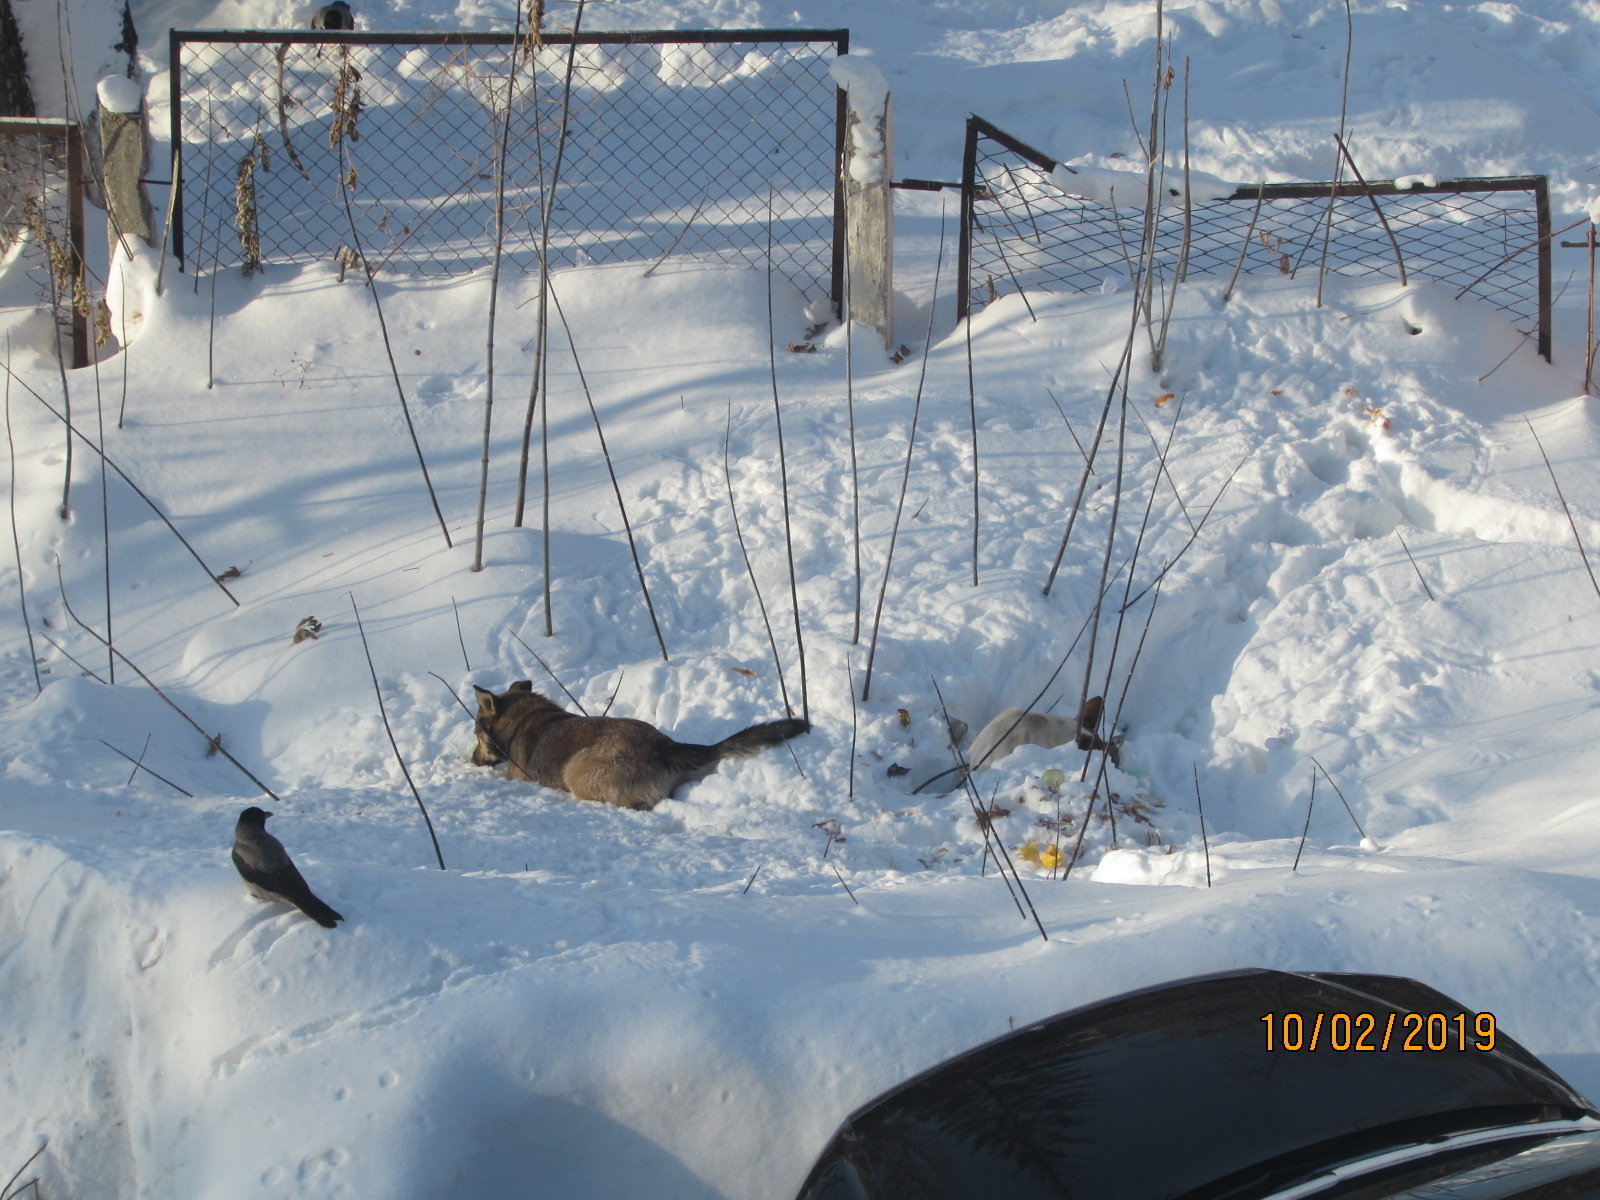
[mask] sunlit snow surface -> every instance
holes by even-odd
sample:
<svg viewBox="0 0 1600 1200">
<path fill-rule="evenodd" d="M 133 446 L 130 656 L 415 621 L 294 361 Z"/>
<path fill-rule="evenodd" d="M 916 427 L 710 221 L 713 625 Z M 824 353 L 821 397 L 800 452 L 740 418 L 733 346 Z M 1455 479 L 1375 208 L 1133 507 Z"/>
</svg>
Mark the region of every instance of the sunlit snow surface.
<svg viewBox="0 0 1600 1200">
<path fill-rule="evenodd" d="M 60 407 L 61 383 L 21 271 L 2 273 L 17 530 L 43 690 L 36 690 L 11 553 L 0 553 L 0 1180 L 49 1138 L 35 1166 L 43 1196 L 353 1196 L 788 1197 L 842 1116 L 907 1074 L 1023 1022 L 1135 987 L 1240 965 L 1408 973 L 1483 1011 L 1590 1095 L 1600 1091 L 1595 995 L 1600 905 L 1600 602 L 1528 425 L 1543 439 L 1584 547 L 1600 548 L 1600 436 L 1582 385 L 1587 258 L 1558 247 L 1555 366 L 1488 307 L 1429 285 L 1316 279 L 1192 280 L 1180 290 L 1161 374 L 1137 345 L 1119 527 L 1094 673 L 1127 730 L 1123 767 L 1106 775 L 1118 825 L 1093 817 L 1069 881 L 1023 855 L 1075 841 L 1086 794 L 1079 751 L 1025 748 L 974 779 L 1049 940 L 997 879 L 966 797 L 916 786 L 950 766 L 945 711 L 975 732 L 1003 707 L 1028 704 L 1067 657 L 1040 705 L 1075 709 L 1115 489 L 1116 457 L 1102 450 L 1055 587 L 1042 593 L 1128 325 L 1132 295 L 1004 297 L 971 323 L 980 483 L 976 587 L 966 331 L 952 319 L 953 213 L 935 302 L 941 200 L 902 193 L 896 233 L 900 365 L 862 332 L 852 355 L 864 573 L 858 643 L 844 332 L 801 355 L 807 299 L 779 283 L 772 306 L 811 736 L 717 772 L 646 814 L 582 803 L 469 765 L 471 686 L 556 688 L 520 637 L 584 703 L 706 743 L 784 710 L 767 634 L 734 532 L 723 453 L 793 704 L 801 704 L 762 272 L 685 262 L 583 269 L 557 277 L 670 658 L 662 661 L 572 355 L 557 341 L 548 400 L 551 636 L 546 638 L 538 420 L 525 526 L 511 524 L 536 310 L 526 276 L 501 285 L 485 570 L 471 571 L 484 412 L 487 279 L 379 285 L 402 381 L 454 548 L 433 516 L 364 287 L 319 267 L 220 279 L 212 340 L 209 284 L 169 273 L 157 299 L 151 251 L 112 279 L 113 327 L 128 345 L 98 368 L 108 451 L 229 583 L 237 608 L 114 473 L 108 491 L 115 644 L 280 799 L 269 800 L 121 662 L 109 687 L 106 653 L 65 611 L 105 631 L 100 461 L 78 442 L 69 520 L 59 518 L 64 437 L 27 387 Z M 848 27 L 894 91 L 896 177 L 956 178 L 964 117 L 973 110 L 1060 159 L 1125 170 L 1139 155 L 1122 90 L 1147 95 L 1154 27 L 1146 4 L 647 1 L 589 9 L 593 27 Z M 1587 4 L 1358 3 L 1347 125 L 1367 176 L 1549 173 L 1557 227 L 1582 217 L 1593 194 L 1599 36 Z M 1265 1 L 1173 5 L 1174 54 L 1190 60 L 1194 167 L 1224 180 L 1327 178 L 1345 53 L 1344 4 Z M 249 896 L 227 857 L 234 819 L 255 802 L 344 925 L 331 931 Z M 305 25 L 292 5 L 234 2 L 138 11 L 154 128 L 165 129 L 165 27 Z M 497 27 L 509 9 L 465 0 L 454 9 L 409 3 L 356 15 L 370 29 Z M 859 697 L 902 475 L 931 301 L 934 336 L 867 702 Z M 106 13 L 72 9 L 77 90 L 92 96 Z M 380 716 L 351 601 L 359 607 L 393 736 L 434 821 L 443 873 Z M 70 373 L 74 422 L 98 440 L 95 371 Z M 1146 632 L 1152 593 L 1115 615 L 1174 559 Z M 1122 566 L 1151 506 L 1130 592 Z M 106 742 L 194 795 L 138 772 Z"/>
</svg>

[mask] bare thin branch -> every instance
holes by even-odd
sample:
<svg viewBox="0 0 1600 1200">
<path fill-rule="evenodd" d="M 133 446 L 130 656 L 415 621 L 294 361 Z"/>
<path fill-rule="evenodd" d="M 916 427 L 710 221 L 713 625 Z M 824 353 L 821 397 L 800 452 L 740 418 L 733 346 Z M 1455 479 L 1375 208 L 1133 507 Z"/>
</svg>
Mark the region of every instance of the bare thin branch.
<svg viewBox="0 0 1600 1200">
<path fill-rule="evenodd" d="M 875 610 L 861 700 L 870 700 L 870 687 L 883 608 L 906 497 L 931 343 L 938 298 L 938 286 L 944 254 L 945 232 L 945 218 L 941 214 L 941 233 L 920 375 L 914 400 L 905 461 L 894 521 Z"/>
<path fill-rule="evenodd" d="M 193 798 L 193 794 L 146 766 L 141 759 L 136 759 L 103 739 L 98 739 L 103 745 L 128 761 L 134 764 L 134 776 L 140 769 L 171 787 L 186 797 Z M 131 784 L 133 775 L 129 775 Z"/>
<path fill-rule="evenodd" d="M 1308 836 L 1314 805 L 1317 782 L 1317 774 L 1314 770 L 1311 775 L 1311 787 L 1306 818 L 1302 834 L 1293 864 L 1291 868 L 1292 873 L 1296 872 Z"/>
<path fill-rule="evenodd" d="M 54 416 L 65 424 L 70 432 L 84 442 L 91 450 L 101 454 L 104 461 L 145 503 L 167 527 L 206 573 L 214 585 L 226 595 L 235 606 L 239 607 L 239 602 L 193 548 L 172 522 L 138 485 L 108 456 L 104 455 L 101 447 L 89 439 L 65 416 L 59 412 L 24 380 L 13 372 L 8 364 L 0 364 L 0 369 L 4 369 L 9 379 L 14 379 Z"/>
<path fill-rule="evenodd" d="M 428 495 L 448 548 L 454 547 L 435 492 L 411 414 L 396 362 L 372 266 L 361 244 L 353 213 L 351 198 L 353 168 L 349 162 L 347 139 L 340 138 L 339 153 L 344 170 L 337 186 L 342 200 L 351 239 L 351 245 L 359 260 L 378 321 L 382 339 L 405 424 L 411 440 Z"/>
<path fill-rule="evenodd" d="M 16 513 L 17 476 L 15 447 L 10 416 L 10 339 L 7 335 L 7 375 L 4 393 L 4 410 L 8 450 L 10 457 L 9 488 L 10 518 L 17 570 L 19 597 L 22 618 L 28 641 L 30 663 L 38 691 L 42 693 L 42 678 L 39 672 L 36 651 L 26 597 L 26 590 Z"/>
<path fill-rule="evenodd" d="M 1403 537 L 1397 527 L 1394 532 L 1414 570 L 1421 585 L 1430 601 L 1434 601 L 1436 599 Z"/>
<path fill-rule="evenodd" d="M 962 783 L 976 822 L 985 839 L 986 850 L 994 856 L 1002 878 L 1010 888 L 1014 884 L 1013 900 L 1019 893 L 1043 940 L 1049 941 L 1048 935 L 999 832 L 992 828 L 992 819 L 984 816 L 984 805 L 971 780 L 971 772 L 959 747 L 952 738 L 949 742 L 949 748 L 961 773 Z M 950 716 L 936 678 L 929 676 L 940 705 L 946 731 L 950 728 Z"/>
<path fill-rule="evenodd" d="M 776 337 L 773 310 L 772 259 L 773 229 L 773 196 L 769 187 L 766 236 L 767 266 L 766 288 L 770 376 L 777 441 L 785 546 L 788 568 L 800 680 L 801 715 L 809 724 L 808 682 L 805 650 L 801 622 L 791 523 L 786 454 L 776 367 Z"/>
<path fill-rule="evenodd" d="M 42 639 L 76 666 L 87 677 L 105 685 L 107 681 L 47 635 L 41 634 Z"/>
<path fill-rule="evenodd" d="M 578 709 L 582 715 L 589 715 L 582 704 L 560 679 L 542 657 L 535 651 L 513 630 L 508 630 L 513 639 L 533 656 L 538 663 L 546 672 L 568 698 Z"/>
<path fill-rule="evenodd" d="M 458 640 L 463 656 L 465 670 L 470 672 L 472 669 L 464 641 L 464 637 L 458 607 L 455 598 L 452 594 L 451 600 Z"/>
<path fill-rule="evenodd" d="M 1544 447 L 1530 421 L 1525 416 L 1525 421 L 1534 439 L 1544 461 L 1568 522 L 1576 544 L 1596 594 L 1600 598 L 1600 581 L 1596 580 L 1595 574 L 1577 530 L 1575 522 Z"/>
<path fill-rule="evenodd" d="M 669 660 L 663 637 L 650 595 L 618 480 L 595 404 L 586 379 L 571 330 L 558 297 L 554 291 L 553 280 L 546 280 L 546 287 L 562 325 L 585 398 L 591 413 L 619 510 L 644 602 L 664 661 Z"/>
<path fill-rule="evenodd" d="M 121 651 L 112 646 L 74 612 L 67 597 L 58 558 L 57 564 L 58 578 L 64 607 L 74 622 L 92 637 L 103 645 L 127 666 L 188 724 L 217 749 L 220 754 L 243 774 L 263 793 L 279 804 L 282 800 L 223 746 L 220 739 L 207 732 L 163 692 L 158 685 Z"/>
<path fill-rule="evenodd" d="M 485 525 L 495 380 L 494 357 L 498 291 L 504 242 L 505 218 L 505 180 L 511 116 L 514 105 L 519 45 L 522 39 L 522 8 L 519 0 L 515 9 L 513 40 L 507 72 L 506 92 L 496 142 L 494 189 L 494 238 L 489 285 L 490 291 L 487 316 L 486 384 L 479 492 L 472 571 L 483 570 L 483 546 Z M 486 95 L 492 96 L 492 91 L 486 83 Z"/>
<path fill-rule="evenodd" d="M 438 841 L 429 815 L 398 746 L 385 707 L 379 683 L 355 598 L 352 591 L 349 596 L 372 681 L 382 720 L 397 762 L 421 812 L 436 854 L 439 869 L 446 869 Z"/>
<path fill-rule="evenodd" d="M 736 538 L 766 631 L 773 658 L 782 700 L 787 716 L 793 716 L 794 711 L 788 695 L 781 658 L 769 617 L 742 531 L 731 476 L 729 444 L 731 439 L 731 397 L 728 403 L 727 427 L 724 440 L 724 473 Z"/>
<path fill-rule="evenodd" d="M 1313 756 L 1311 760 L 1327 781 L 1334 789 L 1345 808 L 1363 841 L 1366 840 L 1366 835 L 1342 791 L 1332 777 L 1317 759 Z"/>
<path fill-rule="evenodd" d="M 1396 261 L 1400 284 L 1406 287 L 1408 283 L 1406 268 L 1399 244 L 1376 197 L 1360 171 L 1342 135 L 1335 135 L 1335 140 L 1342 155 L 1360 186 L 1364 189 L 1371 205 L 1390 242 Z"/>
</svg>

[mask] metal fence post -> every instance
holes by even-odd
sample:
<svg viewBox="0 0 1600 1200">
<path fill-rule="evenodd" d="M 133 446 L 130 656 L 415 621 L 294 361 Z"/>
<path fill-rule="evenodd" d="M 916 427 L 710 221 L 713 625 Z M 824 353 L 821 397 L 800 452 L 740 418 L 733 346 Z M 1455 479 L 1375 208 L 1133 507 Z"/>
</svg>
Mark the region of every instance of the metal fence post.
<svg viewBox="0 0 1600 1200">
<path fill-rule="evenodd" d="M 81 128 L 75 121 L 67 125 L 68 228 L 72 262 L 75 280 L 83 280 L 86 269 L 84 254 L 84 225 L 83 202 L 84 193 L 83 160 L 84 149 Z M 71 318 L 74 369 L 90 365 L 87 320 L 87 313 L 80 311 L 75 297 L 69 297 L 67 303 Z"/>
<path fill-rule="evenodd" d="M 180 272 L 184 270 L 184 207 L 181 201 L 183 190 L 183 126 L 182 54 L 184 43 L 183 36 L 178 30 L 169 30 L 169 135 L 171 151 L 171 195 L 166 239 Z"/>
<path fill-rule="evenodd" d="M 962 169 L 956 291 L 956 317 L 958 322 L 966 320 L 971 314 L 970 297 L 971 280 L 972 228 L 975 217 L 974 203 L 977 186 L 976 173 L 977 140 L 978 136 L 977 117 L 967 119 Z"/>
<path fill-rule="evenodd" d="M 1538 231 L 1539 312 L 1538 321 L 1538 346 L 1540 355 L 1548 362 L 1552 361 L 1552 316 L 1553 310 L 1551 224 L 1547 176 L 1538 176 L 1534 186 Z"/>
</svg>

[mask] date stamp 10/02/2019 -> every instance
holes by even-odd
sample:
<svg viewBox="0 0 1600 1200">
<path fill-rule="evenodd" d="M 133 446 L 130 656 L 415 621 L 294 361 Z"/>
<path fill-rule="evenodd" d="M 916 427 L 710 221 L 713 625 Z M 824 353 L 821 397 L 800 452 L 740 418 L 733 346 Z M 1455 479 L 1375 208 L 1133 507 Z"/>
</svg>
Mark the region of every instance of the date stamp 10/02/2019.
<svg viewBox="0 0 1600 1200">
<path fill-rule="evenodd" d="M 1270 1012 L 1262 1016 L 1266 1052 L 1297 1052 L 1330 1051 L 1339 1052 L 1388 1051 L 1392 1047 L 1409 1052 L 1493 1051 L 1496 1043 L 1496 1019 L 1492 1013 L 1424 1013 Z"/>
</svg>

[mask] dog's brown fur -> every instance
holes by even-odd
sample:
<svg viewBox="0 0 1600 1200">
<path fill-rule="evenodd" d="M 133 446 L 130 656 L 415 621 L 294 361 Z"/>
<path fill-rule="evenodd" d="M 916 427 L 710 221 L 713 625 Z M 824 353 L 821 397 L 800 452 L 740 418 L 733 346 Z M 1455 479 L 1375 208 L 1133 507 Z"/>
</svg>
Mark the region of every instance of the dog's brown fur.
<svg viewBox="0 0 1600 1200">
<path fill-rule="evenodd" d="M 792 718 L 753 725 L 713 745 L 680 743 L 646 722 L 625 718 L 579 716 L 561 709 L 525 680 L 513 683 L 503 695 L 475 687 L 479 702 L 473 763 L 488 767 L 506 761 L 508 778 L 527 780 L 569 792 L 576 797 L 636 809 L 651 809 L 683 782 L 725 758 L 752 756 L 810 729 L 806 721 Z"/>
</svg>

